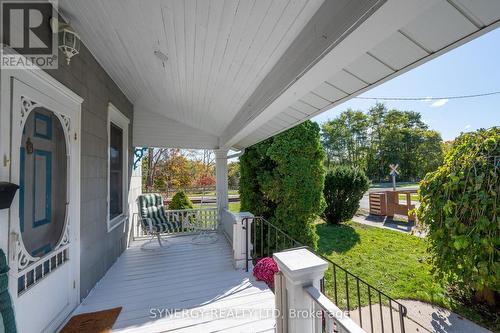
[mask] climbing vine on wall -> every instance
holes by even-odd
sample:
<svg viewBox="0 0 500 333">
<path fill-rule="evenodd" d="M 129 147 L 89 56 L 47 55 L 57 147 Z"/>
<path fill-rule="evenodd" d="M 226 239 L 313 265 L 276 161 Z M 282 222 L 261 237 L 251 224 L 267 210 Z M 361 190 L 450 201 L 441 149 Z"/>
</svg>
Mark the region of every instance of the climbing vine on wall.
<svg viewBox="0 0 500 333">
<path fill-rule="evenodd" d="M 500 127 L 463 134 L 456 139 L 446 155 L 444 164 L 436 171 L 428 174 L 420 184 L 421 204 L 417 212 L 419 219 L 429 230 L 430 249 L 435 272 L 438 277 L 452 283 L 457 283 L 463 287 L 473 289 L 485 301 L 489 303 L 494 302 L 495 296 L 500 290 L 500 204 L 499 200 L 500 184 Z"/>
<path fill-rule="evenodd" d="M 317 238 L 314 222 L 324 209 L 325 205 L 323 191 L 325 173 L 323 165 L 324 152 L 320 142 L 319 126 L 315 122 L 307 121 L 278 135 L 246 149 L 240 160 L 241 175 L 240 184 L 241 210 L 251 212 L 255 215 L 262 216 L 285 231 L 298 241 L 316 248 L 317 244 Z"/>
</svg>

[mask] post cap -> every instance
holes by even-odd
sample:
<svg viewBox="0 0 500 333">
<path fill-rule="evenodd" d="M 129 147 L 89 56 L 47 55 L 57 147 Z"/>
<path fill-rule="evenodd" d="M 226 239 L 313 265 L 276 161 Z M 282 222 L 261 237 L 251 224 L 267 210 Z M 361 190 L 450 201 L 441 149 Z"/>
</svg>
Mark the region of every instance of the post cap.
<svg viewBox="0 0 500 333">
<path fill-rule="evenodd" d="M 276 253 L 273 256 L 278 265 L 279 268 L 285 276 L 295 283 L 306 283 L 316 279 L 321 278 L 328 267 L 328 263 L 307 249 L 302 248 L 298 249 Z"/>
</svg>

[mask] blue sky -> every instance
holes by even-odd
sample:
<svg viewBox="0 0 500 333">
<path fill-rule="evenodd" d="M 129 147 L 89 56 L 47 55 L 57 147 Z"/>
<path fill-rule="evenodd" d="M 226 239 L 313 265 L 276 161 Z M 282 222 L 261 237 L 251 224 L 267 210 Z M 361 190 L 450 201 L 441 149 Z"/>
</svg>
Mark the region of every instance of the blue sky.
<svg viewBox="0 0 500 333">
<path fill-rule="evenodd" d="M 474 94 L 495 91 L 500 91 L 500 28 L 499 28 L 453 50 L 402 75 L 366 92 L 359 96 L 374 97 L 435 97 Z M 444 140 L 449 140 L 454 138 L 462 132 L 472 131 L 479 128 L 487 128 L 500 125 L 500 94 L 487 97 L 443 101 L 437 103 L 420 101 L 386 101 L 387 108 L 418 111 L 430 128 L 440 132 Z M 364 111 L 376 103 L 375 101 L 352 99 L 323 113 L 312 119 L 320 123 L 333 118 L 348 108 Z"/>
</svg>

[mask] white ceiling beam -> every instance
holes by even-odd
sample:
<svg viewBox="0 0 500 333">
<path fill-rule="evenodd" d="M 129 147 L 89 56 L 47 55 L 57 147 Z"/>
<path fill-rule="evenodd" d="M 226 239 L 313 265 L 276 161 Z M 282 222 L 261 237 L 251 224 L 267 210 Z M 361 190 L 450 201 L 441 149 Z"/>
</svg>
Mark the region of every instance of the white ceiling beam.
<svg viewBox="0 0 500 333">
<path fill-rule="evenodd" d="M 219 145 L 218 137 L 199 129 L 184 124 L 160 114 L 149 111 L 140 106 L 134 106 L 133 133 L 133 146 L 138 147 L 153 147 L 172 148 L 195 149 L 217 149 Z"/>
</svg>

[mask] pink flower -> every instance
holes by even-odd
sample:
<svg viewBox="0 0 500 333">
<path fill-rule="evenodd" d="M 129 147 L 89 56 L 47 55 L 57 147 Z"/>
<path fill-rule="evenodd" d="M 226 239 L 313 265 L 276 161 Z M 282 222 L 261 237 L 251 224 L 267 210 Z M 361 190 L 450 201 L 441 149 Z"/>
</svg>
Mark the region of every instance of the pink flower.
<svg viewBox="0 0 500 333">
<path fill-rule="evenodd" d="M 257 262 L 253 270 L 253 274 L 258 281 L 265 281 L 268 286 L 272 288 L 274 284 L 274 274 L 279 271 L 278 267 L 276 263 L 273 258 L 269 257 L 264 257 Z"/>
</svg>

